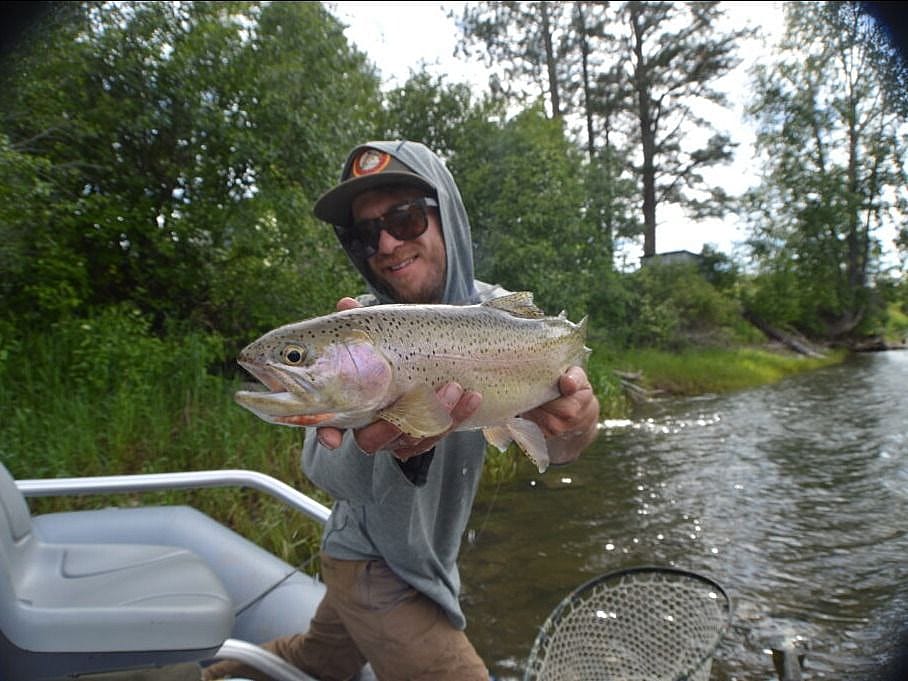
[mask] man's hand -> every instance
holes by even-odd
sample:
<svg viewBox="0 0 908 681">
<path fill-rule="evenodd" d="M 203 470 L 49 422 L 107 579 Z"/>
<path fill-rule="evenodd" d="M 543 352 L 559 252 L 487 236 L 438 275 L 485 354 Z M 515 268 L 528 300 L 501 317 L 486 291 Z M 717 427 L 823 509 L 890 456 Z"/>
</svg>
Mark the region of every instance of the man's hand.
<svg viewBox="0 0 908 681">
<path fill-rule="evenodd" d="M 586 374 L 582 368 L 576 366 L 568 369 L 559 379 L 559 388 L 561 396 L 522 415 L 538 424 L 547 440 L 551 462 L 556 464 L 574 461 L 597 436 L 600 405 L 593 391 Z"/>
<path fill-rule="evenodd" d="M 453 422 L 447 432 L 428 438 L 415 438 L 405 435 L 394 425 L 382 419 L 354 431 L 354 436 L 358 446 L 364 451 L 371 454 L 383 450 L 391 451 L 395 457 L 403 461 L 429 450 L 441 439 L 474 413 L 481 403 L 481 394 L 471 391 L 464 391 L 460 385 L 452 382 L 441 387 L 436 394 L 438 398 L 451 415 Z M 335 449 L 342 443 L 343 431 L 335 428 L 324 427 L 317 429 L 317 436 L 320 443 L 328 449 Z M 336 305 L 338 312 L 361 306 L 354 298 L 342 298 Z"/>
</svg>

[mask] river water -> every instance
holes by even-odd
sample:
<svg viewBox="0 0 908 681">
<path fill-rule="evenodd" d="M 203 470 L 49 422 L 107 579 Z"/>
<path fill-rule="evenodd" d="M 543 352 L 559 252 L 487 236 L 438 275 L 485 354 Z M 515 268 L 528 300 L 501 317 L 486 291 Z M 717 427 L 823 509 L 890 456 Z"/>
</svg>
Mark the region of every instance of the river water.
<svg viewBox="0 0 908 681">
<path fill-rule="evenodd" d="M 769 649 L 792 643 L 807 650 L 804 679 L 877 680 L 908 641 L 908 421 L 908 351 L 858 355 L 842 365 L 792 377 L 774 385 L 727 395 L 668 400 L 648 405 L 629 422 L 609 423 L 593 446 L 576 463 L 538 475 L 527 462 L 515 480 L 484 489 L 477 500 L 461 558 L 469 636 L 498 679 L 519 679 L 538 629 L 555 606 L 574 588 L 597 575 L 637 565 L 665 565 L 692 571 L 717 581 L 733 600 L 733 623 L 714 656 L 711 680 L 766 681 L 777 679 Z"/>
</svg>

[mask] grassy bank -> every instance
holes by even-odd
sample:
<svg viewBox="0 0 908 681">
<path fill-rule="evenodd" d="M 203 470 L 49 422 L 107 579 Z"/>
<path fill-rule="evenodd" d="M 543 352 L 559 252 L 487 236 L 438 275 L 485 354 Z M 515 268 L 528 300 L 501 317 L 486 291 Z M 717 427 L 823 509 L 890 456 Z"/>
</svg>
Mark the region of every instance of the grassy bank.
<svg viewBox="0 0 908 681">
<path fill-rule="evenodd" d="M 267 473 L 321 500 L 329 501 L 302 476 L 299 466 L 301 430 L 268 425 L 232 402 L 238 381 L 209 373 L 209 368 L 224 352 L 217 342 L 203 335 L 178 334 L 162 339 L 151 336 L 140 319 L 119 313 L 109 318 L 77 322 L 28 338 L 0 334 L 0 460 L 19 478 L 52 477 L 245 468 Z M 734 390 L 778 380 L 784 376 L 841 360 L 842 354 L 817 361 L 765 350 L 744 349 L 691 351 L 679 355 L 645 350 L 618 353 L 595 346 L 589 365 L 589 376 L 601 401 L 603 418 L 628 417 L 633 407 L 613 370 L 638 373 L 644 389 L 686 394 Z M 320 527 L 260 493 L 249 490 L 223 489 L 127 496 L 36 499 L 30 501 L 34 512 L 144 503 L 191 503 L 295 565 L 307 565 L 317 545 Z M 490 456 L 486 478 L 496 482 L 514 474 L 519 456 Z"/>
<path fill-rule="evenodd" d="M 684 396 L 729 392 L 773 383 L 788 376 L 841 362 L 847 356 L 843 350 L 830 351 L 824 358 L 809 358 L 778 349 L 751 347 L 721 349 L 703 348 L 677 352 L 643 349 L 617 351 L 594 341 L 587 371 L 592 385 L 600 401 L 602 419 L 631 418 L 637 403 L 646 396 Z M 490 447 L 488 451 L 485 482 L 495 484 L 516 474 L 519 465 L 527 465 L 513 445 L 510 450 L 503 454 Z M 639 389 L 633 393 L 623 385 L 619 374 L 638 377 L 633 384 Z"/>
<path fill-rule="evenodd" d="M 0 337 L 0 413 L 0 459 L 16 478 L 27 478 L 185 471 L 243 467 L 269 474 L 323 501 L 329 501 L 301 475 L 299 464 L 301 430 L 270 426 L 234 404 L 232 396 L 239 383 L 208 372 L 213 360 L 223 351 L 216 341 L 200 335 L 181 335 L 162 340 L 149 336 L 139 320 L 101 320 L 56 328 L 51 333 L 24 338 Z M 263 494 L 252 490 L 210 489 L 141 495 L 31 499 L 33 513 L 116 505 L 189 503 L 229 525 L 297 566 L 308 560 L 317 545 L 321 528 Z"/>
<path fill-rule="evenodd" d="M 639 377 L 637 384 L 646 392 L 680 396 L 733 391 L 773 383 L 787 376 L 841 362 L 845 356 L 844 351 L 830 351 L 824 358 L 811 358 L 776 349 L 753 347 L 723 349 L 709 348 L 694 349 L 673 353 L 649 349 L 639 349 L 614 352 L 602 347 L 591 356 L 590 372 L 598 381 L 608 383 L 612 390 L 605 393 L 616 396 L 610 403 L 611 415 L 624 415 L 619 413 L 629 408 L 628 400 L 617 397 L 618 378 L 615 371 Z"/>
</svg>

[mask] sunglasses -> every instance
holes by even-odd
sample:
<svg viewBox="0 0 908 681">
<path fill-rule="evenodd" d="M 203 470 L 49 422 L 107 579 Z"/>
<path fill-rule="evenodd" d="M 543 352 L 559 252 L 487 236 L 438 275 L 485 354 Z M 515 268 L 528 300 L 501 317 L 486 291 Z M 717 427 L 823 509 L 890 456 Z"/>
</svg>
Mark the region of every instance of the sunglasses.
<svg viewBox="0 0 908 681">
<path fill-rule="evenodd" d="M 386 231 L 398 241 L 408 241 L 420 237 L 428 228 L 428 219 L 427 208 L 432 207 L 438 208 L 438 202 L 432 198 L 424 197 L 398 205 L 379 217 L 355 222 L 350 226 L 335 226 L 336 233 L 341 242 L 353 255 L 367 259 L 377 253 L 381 230 Z"/>
</svg>

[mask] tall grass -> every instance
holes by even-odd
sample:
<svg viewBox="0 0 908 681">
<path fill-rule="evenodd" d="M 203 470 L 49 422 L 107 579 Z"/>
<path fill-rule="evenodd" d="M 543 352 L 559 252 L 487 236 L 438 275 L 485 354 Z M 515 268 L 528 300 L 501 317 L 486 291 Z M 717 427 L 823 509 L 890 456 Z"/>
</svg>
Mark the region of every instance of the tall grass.
<svg viewBox="0 0 908 681">
<path fill-rule="evenodd" d="M 17 478 L 56 477 L 245 468 L 267 473 L 326 503 L 330 500 L 303 477 L 299 463 L 302 431 L 265 424 L 232 401 L 241 379 L 212 374 L 208 367 L 219 365 L 225 353 L 218 339 L 198 333 L 176 333 L 160 338 L 150 332 L 144 319 L 127 307 L 107 311 L 92 319 L 67 322 L 41 333 L 17 334 L 0 326 L 0 459 Z M 686 394 L 732 390 L 774 381 L 789 374 L 840 360 L 839 356 L 815 360 L 752 349 L 690 351 L 678 354 L 647 350 L 617 351 L 595 343 L 587 371 L 605 417 L 626 417 L 633 410 L 613 370 L 641 372 L 645 387 Z M 306 567 L 316 553 L 321 527 L 263 494 L 250 490 L 208 489 L 147 494 L 37 499 L 30 500 L 34 512 L 139 504 L 190 503 L 292 564 Z M 514 478 L 520 467 L 530 465 L 514 446 L 503 454 L 491 447 L 483 481 L 494 484 Z"/>
<path fill-rule="evenodd" d="M 234 404 L 232 397 L 239 381 L 211 374 L 207 369 L 223 353 L 217 339 L 199 334 L 179 334 L 162 340 L 150 334 L 142 318 L 122 309 L 91 320 L 61 325 L 45 333 L 16 337 L 4 333 L 0 381 L 0 458 L 16 478 L 27 478 L 184 471 L 226 468 L 247 468 L 269 474 L 326 503 L 327 499 L 303 477 L 298 466 L 302 430 L 270 426 Z M 122 496 L 31 499 L 34 512 L 144 503 L 190 503 L 297 566 L 307 562 L 316 550 L 321 527 L 261 493 L 233 488 L 145 494 L 140 497 Z"/>
</svg>

